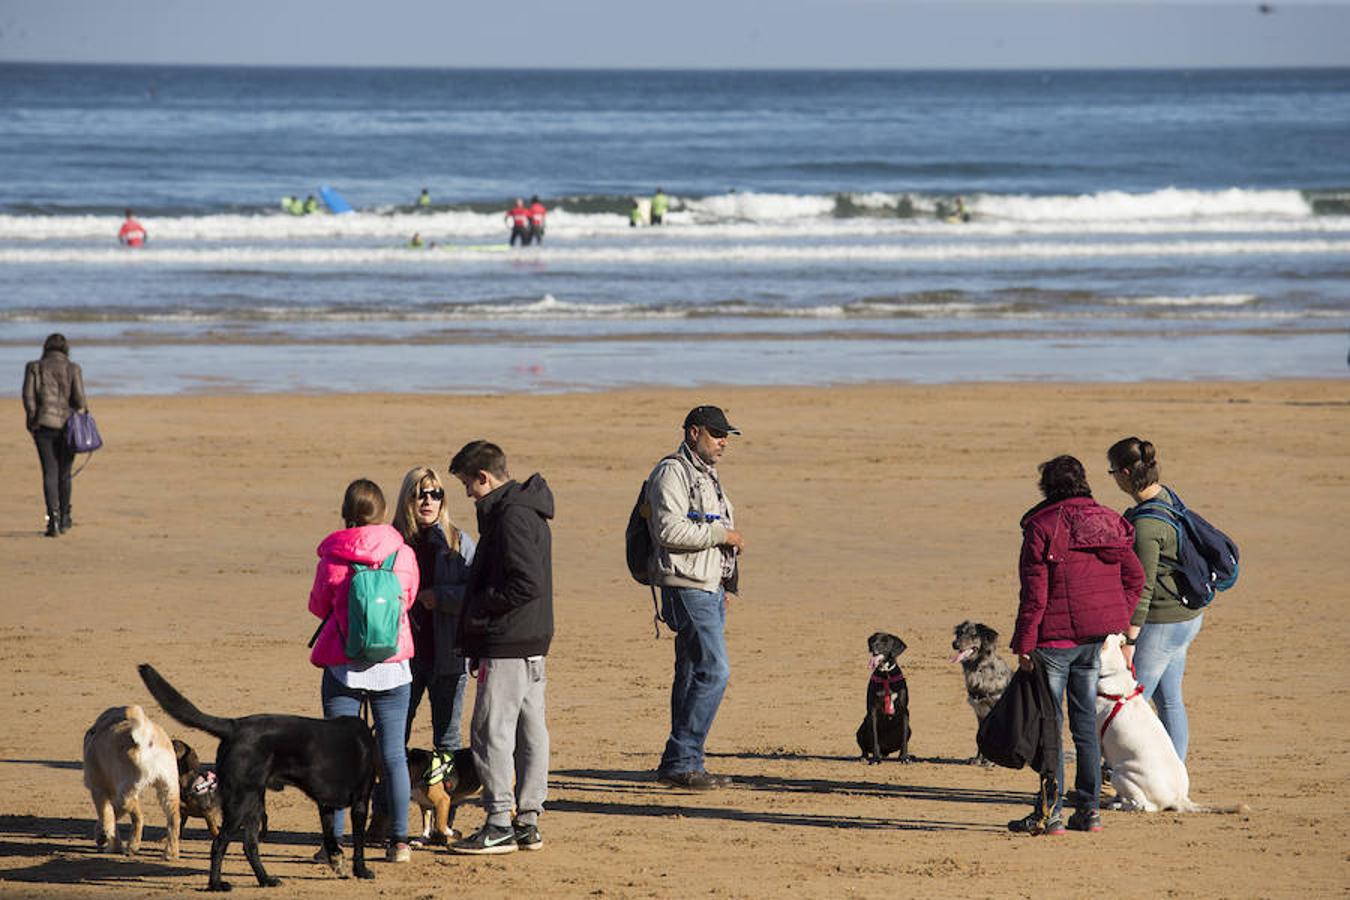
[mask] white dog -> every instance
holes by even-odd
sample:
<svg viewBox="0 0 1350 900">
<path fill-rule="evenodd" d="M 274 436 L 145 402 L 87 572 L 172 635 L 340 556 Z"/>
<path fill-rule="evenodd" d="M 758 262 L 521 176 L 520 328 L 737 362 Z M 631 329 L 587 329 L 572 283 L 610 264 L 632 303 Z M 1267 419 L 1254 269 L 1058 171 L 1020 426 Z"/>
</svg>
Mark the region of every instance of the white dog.
<svg viewBox="0 0 1350 900">
<path fill-rule="evenodd" d="M 117 834 L 116 822 L 125 812 L 131 819 L 130 839 L 125 848 L 128 853 L 135 854 L 140 848 L 144 820 L 140 806 L 140 794 L 153 787 L 166 818 L 167 833 L 164 852 L 167 859 L 177 859 L 179 852 L 180 811 L 179 803 L 180 791 L 176 754 L 167 733 L 145 715 L 140 706 L 111 707 L 102 713 L 86 733 L 84 739 L 84 779 L 96 810 L 97 819 L 96 844 L 101 850 L 110 840 L 115 853 L 124 849 Z"/>
<path fill-rule="evenodd" d="M 1192 812 L 1203 811 L 1188 798 L 1189 782 L 1188 772 L 1157 715 L 1142 695 L 1121 650 L 1123 635 L 1106 636 L 1101 649 L 1101 666 L 1096 704 L 1096 720 L 1104 759 L 1111 770 L 1111 783 L 1121 800 L 1123 809 L 1153 812 L 1164 809 Z"/>
</svg>

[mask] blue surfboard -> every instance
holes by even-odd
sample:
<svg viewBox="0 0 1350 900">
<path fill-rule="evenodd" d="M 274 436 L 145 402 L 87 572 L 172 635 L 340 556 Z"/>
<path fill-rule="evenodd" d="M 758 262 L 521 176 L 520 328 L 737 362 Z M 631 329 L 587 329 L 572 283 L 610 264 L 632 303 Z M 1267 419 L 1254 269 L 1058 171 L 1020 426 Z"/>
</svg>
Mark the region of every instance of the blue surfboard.
<svg viewBox="0 0 1350 900">
<path fill-rule="evenodd" d="M 319 189 L 320 196 L 325 204 L 332 213 L 338 214 L 352 212 L 354 208 L 333 189 L 326 185 L 322 185 Z"/>
</svg>

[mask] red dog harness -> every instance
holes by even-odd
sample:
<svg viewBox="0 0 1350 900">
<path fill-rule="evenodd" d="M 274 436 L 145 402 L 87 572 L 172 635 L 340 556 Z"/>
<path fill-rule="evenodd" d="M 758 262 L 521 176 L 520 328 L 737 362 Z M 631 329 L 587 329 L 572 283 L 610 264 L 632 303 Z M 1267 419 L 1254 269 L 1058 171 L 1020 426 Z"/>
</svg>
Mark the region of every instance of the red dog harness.
<svg viewBox="0 0 1350 900">
<path fill-rule="evenodd" d="M 894 685 L 905 681 L 903 673 L 897 667 L 893 674 L 885 676 L 879 675 L 874 671 L 870 677 L 870 683 L 885 685 L 884 704 L 884 714 L 889 715 L 895 715 L 894 700 L 895 693 L 892 689 Z"/>
<path fill-rule="evenodd" d="M 1128 701 L 1142 694 L 1144 689 L 1142 684 L 1136 683 L 1134 689 L 1127 694 L 1109 694 L 1099 691 L 1097 696 L 1114 701 L 1114 706 L 1101 726 L 1099 737 L 1104 738 L 1104 734 L 1116 716 Z"/>
</svg>

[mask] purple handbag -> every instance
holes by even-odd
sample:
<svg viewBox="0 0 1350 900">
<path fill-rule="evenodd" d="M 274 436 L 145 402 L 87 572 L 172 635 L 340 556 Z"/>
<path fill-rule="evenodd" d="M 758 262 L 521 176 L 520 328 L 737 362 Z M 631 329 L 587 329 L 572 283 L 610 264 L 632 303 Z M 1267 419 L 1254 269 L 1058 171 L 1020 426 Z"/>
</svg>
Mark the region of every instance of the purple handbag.
<svg viewBox="0 0 1350 900">
<path fill-rule="evenodd" d="M 65 435 L 67 443 L 74 453 L 91 453 L 102 446 L 102 439 L 91 413 L 76 411 L 70 416 L 65 425 Z"/>
</svg>

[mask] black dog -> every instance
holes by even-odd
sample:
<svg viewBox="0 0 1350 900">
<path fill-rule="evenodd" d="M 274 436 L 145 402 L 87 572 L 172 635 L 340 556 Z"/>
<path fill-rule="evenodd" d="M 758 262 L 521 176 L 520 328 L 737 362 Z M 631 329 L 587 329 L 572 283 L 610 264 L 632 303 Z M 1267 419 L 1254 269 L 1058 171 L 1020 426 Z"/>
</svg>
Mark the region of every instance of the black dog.
<svg viewBox="0 0 1350 900">
<path fill-rule="evenodd" d="M 906 644 L 896 635 L 878 632 L 871 635 L 868 641 L 872 670 L 867 688 L 866 701 L 867 714 L 856 735 L 862 755 L 871 764 L 880 763 L 883 756 L 899 751 L 898 761 L 908 764 L 913 758 L 907 750 L 911 734 L 908 709 L 908 688 L 897 659 L 906 650 Z"/>
<path fill-rule="evenodd" d="M 209 890 L 226 891 L 232 886 L 220 878 L 223 858 L 231 837 L 242 829 L 245 854 L 260 886 L 279 886 L 280 879 L 269 876 L 262 865 L 258 843 L 264 817 L 264 796 L 267 786 L 283 784 L 296 786 L 318 804 L 326 853 L 334 871 L 345 876 L 342 853 L 334 833 L 334 813 L 350 806 L 353 835 L 353 871 L 359 878 L 374 878 L 365 861 L 365 829 L 368 807 L 376 770 L 377 747 L 371 730 L 357 717 L 318 719 L 286 715 L 256 715 L 232 719 L 205 714 L 188 701 L 147 663 L 137 668 L 151 694 L 170 717 L 220 738 L 216 765 L 224 824 L 212 841 Z"/>
<path fill-rule="evenodd" d="M 967 620 L 955 626 L 952 647 L 955 652 L 950 661 L 962 664 L 968 702 L 977 716 L 977 729 L 1004 693 L 1012 675 L 1011 667 L 997 652 L 998 632 L 983 624 Z M 978 753 L 968 761 L 974 764 L 989 765 L 983 754 Z"/>
</svg>

